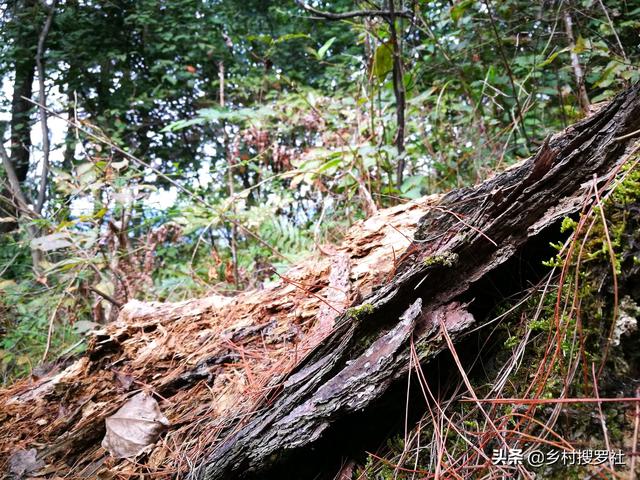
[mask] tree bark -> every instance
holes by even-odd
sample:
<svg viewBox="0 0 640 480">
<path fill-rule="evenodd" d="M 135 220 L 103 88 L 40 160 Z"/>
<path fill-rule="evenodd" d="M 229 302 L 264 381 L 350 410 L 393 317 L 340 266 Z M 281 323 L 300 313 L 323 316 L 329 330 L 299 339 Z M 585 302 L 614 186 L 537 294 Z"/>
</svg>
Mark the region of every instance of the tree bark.
<svg viewBox="0 0 640 480">
<path fill-rule="evenodd" d="M 426 365 L 447 347 L 443 328 L 455 343 L 481 324 L 482 303 L 491 302 L 486 289 L 499 281 L 508 286 L 504 276 L 522 256 L 533 262 L 547 255 L 548 235 L 558 235 L 558 224 L 564 217 L 578 213 L 586 202 L 593 201 L 593 181 L 600 193 L 607 188 L 623 163 L 633 152 L 628 151 L 640 135 L 640 86 L 636 85 L 618 96 L 599 112 L 546 141 L 535 155 L 521 164 L 473 188 L 464 188 L 450 192 L 419 221 L 414 241 L 403 256 L 393 279 L 363 301 L 360 307 L 350 309 L 339 318 L 333 332 L 286 376 L 275 381 L 279 386 L 256 410 L 257 414 L 241 428 L 237 427 L 201 466 L 193 472 L 193 478 L 204 479 L 242 478 L 283 478 L 296 472 L 296 478 L 313 478 L 319 465 L 332 461 L 325 455 L 333 442 L 362 442 L 362 432 L 353 429 L 355 418 L 361 419 L 359 425 L 378 421 L 375 408 L 408 373 L 412 344 L 422 364 Z"/>
</svg>

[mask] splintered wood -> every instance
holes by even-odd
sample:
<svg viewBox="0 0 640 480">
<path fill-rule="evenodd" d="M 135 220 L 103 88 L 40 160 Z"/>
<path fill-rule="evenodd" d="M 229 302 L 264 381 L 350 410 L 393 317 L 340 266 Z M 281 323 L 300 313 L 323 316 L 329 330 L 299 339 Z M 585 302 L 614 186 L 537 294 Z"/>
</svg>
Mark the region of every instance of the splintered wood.
<svg viewBox="0 0 640 480">
<path fill-rule="evenodd" d="M 437 199 L 430 197 L 381 211 L 350 229 L 340 246 L 327 246 L 289 270 L 277 281 L 233 297 L 212 294 L 208 297 L 177 303 L 141 302 L 133 300 L 124 306 L 117 321 L 94 335 L 84 356 L 42 378 L 24 380 L 0 392 L 0 471 L 20 475 L 40 475 L 53 478 L 68 475 L 87 478 L 110 478 L 152 471 L 161 477 L 187 473 L 193 460 L 199 458 L 204 447 L 216 446 L 218 433 L 239 417 L 252 412 L 253 406 L 274 388 L 274 380 L 283 375 L 332 330 L 336 318 L 355 302 L 371 293 L 374 288 L 393 274 L 398 259 L 409 243 L 418 220 Z M 150 448 L 132 462 L 114 458 L 100 445 L 105 433 L 105 420 L 141 390 L 154 394 L 170 424 L 168 431 Z"/>
</svg>

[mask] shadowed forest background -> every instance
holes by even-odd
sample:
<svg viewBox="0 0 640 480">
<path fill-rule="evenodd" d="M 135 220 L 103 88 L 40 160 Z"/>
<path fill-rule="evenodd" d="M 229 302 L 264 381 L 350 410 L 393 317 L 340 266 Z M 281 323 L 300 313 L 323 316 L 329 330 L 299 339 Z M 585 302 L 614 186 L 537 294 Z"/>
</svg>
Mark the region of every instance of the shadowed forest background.
<svg viewBox="0 0 640 480">
<path fill-rule="evenodd" d="M 214 292 L 231 294 L 276 279 L 290 263 L 323 244 L 339 242 L 346 228 L 382 208 L 452 188 L 474 184 L 536 151 L 550 132 L 559 131 L 639 79 L 640 3 L 614 0 L 548 1 L 421 1 L 349 2 L 191 1 L 62 1 L 9 0 L 0 5 L 0 47 L 2 162 L 0 172 L 0 369 L 6 385 L 59 355 L 82 350 L 84 333 L 115 319 L 119 308 L 130 299 L 174 301 Z"/>
</svg>

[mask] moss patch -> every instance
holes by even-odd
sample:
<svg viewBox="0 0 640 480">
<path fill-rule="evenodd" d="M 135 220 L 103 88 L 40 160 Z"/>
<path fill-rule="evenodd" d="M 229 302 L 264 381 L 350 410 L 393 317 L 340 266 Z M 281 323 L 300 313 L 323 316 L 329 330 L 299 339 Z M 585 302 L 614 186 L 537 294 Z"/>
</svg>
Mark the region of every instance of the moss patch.
<svg viewBox="0 0 640 480">
<path fill-rule="evenodd" d="M 359 306 L 347 309 L 346 314 L 347 318 L 357 320 L 362 320 L 366 316 L 371 314 L 374 310 L 374 306 L 370 303 L 365 303 Z"/>
<path fill-rule="evenodd" d="M 458 261 L 458 254 L 453 252 L 445 251 L 444 253 L 429 256 L 424 259 L 423 262 L 425 266 L 431 266 L 438 265 L 446 267 L 452 267 L 456 265 Z"/>
</svg>

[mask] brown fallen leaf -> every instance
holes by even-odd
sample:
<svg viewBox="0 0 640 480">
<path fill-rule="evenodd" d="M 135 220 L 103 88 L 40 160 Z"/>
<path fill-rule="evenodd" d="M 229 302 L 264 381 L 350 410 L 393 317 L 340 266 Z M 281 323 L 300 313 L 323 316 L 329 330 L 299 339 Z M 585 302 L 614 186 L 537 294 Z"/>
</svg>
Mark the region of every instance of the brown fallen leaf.
<svg viewBox="0 0 640 480">
<path fill-rule="evenodd" d="M 160 435 L 169 425 L 167 418 L 162 414 L 156 401 L 151 395 L 141 392 L 130 399 L 113 415 L 106 419 L 106 433 L 101 445 L 115 458 L 134 458 L 150 445 L 154 444 Z"/>
</svg>

